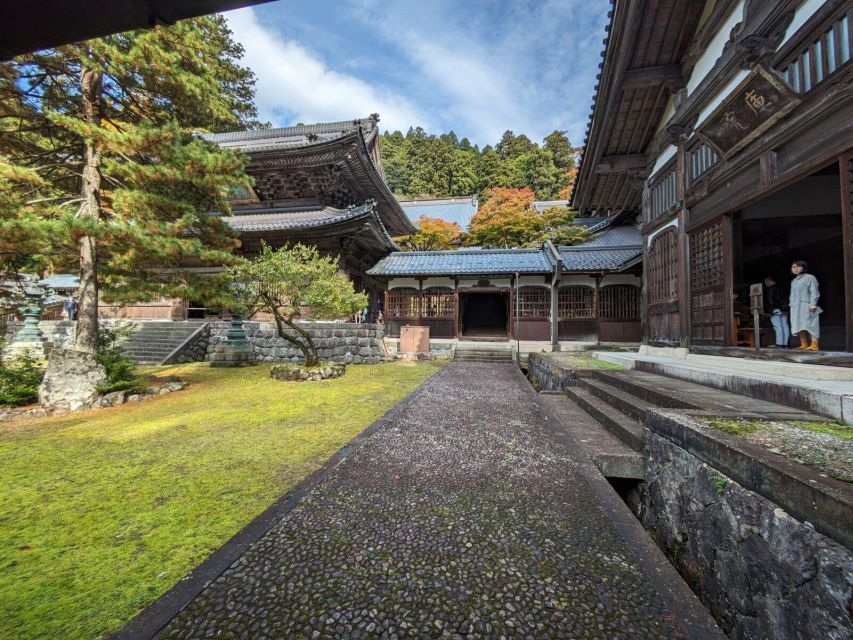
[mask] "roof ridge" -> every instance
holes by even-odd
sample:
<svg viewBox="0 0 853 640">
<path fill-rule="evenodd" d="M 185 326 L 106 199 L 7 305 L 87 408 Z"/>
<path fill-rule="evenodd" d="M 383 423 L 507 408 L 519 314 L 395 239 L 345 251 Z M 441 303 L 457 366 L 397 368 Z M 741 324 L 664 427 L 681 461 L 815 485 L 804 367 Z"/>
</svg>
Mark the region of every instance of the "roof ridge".
<svg viewBox="0 0 853 640">
<path fill-rule="evenodd" d="M 245 139 L 263 139 L 269 137 L 277 137 L 285 135 L 295 135 L 299 133 L 326 132 L 355 130 L 360 125 L 372 125 L 374 121 L 369 118 L 355 118 L 351 120 L 345 120 L 330 122 L 324 122 L 308 124 L 299 124 L 286 127 L 252 129 L 202 134 L 205 138 L 211 141 L 221 141 L 228 140 L 235 136 L 239 136 Z"/>
</svg>

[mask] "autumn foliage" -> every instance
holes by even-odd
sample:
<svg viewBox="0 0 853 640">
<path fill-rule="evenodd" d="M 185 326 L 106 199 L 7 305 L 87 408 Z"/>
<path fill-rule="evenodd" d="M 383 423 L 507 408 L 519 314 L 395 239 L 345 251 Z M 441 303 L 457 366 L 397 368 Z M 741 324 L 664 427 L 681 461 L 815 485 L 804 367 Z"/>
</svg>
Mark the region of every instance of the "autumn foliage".
<svg viewBox="0 0 853 640">
<path fill-rule="evenodd" d="M 539 214 L 531 207 L 535 197 L 534 191 L 527 188 L 518 189 L 496 188 L 488 190 L 486 194 L 487 200 L 472 219 L 468 233 L 465 238 L 465 245 L 493 248 L 536 247 L 549 239 L 556 244 L 575 244 L 585 241 L 589 235 L 583 228 L 574 225 L 575 212 L 567 207 L 552 207 Z"/>
<path fill-rule="evenodd" d="M 421 216 L 416 223 L 418 229 L 416 233 L 395 238 L 395 240 L 402 249 L 408 251 L 429 251 L 450 249 L 453 245 L 458 243 L 462 230 L 458 224 L 445 221 L 441 219 L 425 216 Z"/>
</svg>

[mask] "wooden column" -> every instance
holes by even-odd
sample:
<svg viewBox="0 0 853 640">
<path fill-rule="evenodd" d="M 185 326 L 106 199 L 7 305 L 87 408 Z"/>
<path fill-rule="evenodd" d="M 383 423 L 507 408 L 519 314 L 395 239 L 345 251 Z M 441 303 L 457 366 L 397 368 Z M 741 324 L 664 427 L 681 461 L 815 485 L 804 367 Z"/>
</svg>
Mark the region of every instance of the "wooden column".
<svg viewBox="0 0 853 640">
<path fill-rule="evenodd" d="M 686 187 L 686 165 L 687 159 L 683 137 L 678 140 L 675 169 L 676 175 L 676 198 L 682 205 L 677 215 L 678 221 L 678 265 L 676 269 L 678 281 L 678 299 L 680 344 L 676 346 L 689 346 L 691 333 L 690 263 L 689 252 L 689 243 L 686 230 L 688 221 L 688 212 L 684 206 Z"/>
<path fill-rule="evenodd" d="M 724 335 L 727 341 L 723 346 L 736 346 L 736 330 L 734 320 L 733 302 L 734 284 L 734 253 L 732 225 L 732 214 L 725 214 L 722 219 L 723 266 L 724 283 L 723 287 L 725 328 Z"/>
<path fill-rule="evenodd" d="M 418 278 L 418 326 L 423 326 L 423 279 Z"/>
<path fill-rule="evenodd" d="M 600 292 L 600 286 L 601 276 L 597 275 L 595 278 L 595 284 L 593 306 L 593 310 L 596 322 L 596 342 L 600 345 L 600 308 L 599 304 Z"/>
<path fill-rule="evenodd" d="M 853 353 L 853 149 L 840 156 L 840 179 L 843 237 L 843 249 L 846 313 L 845 318 L 846 350 Z"/>
</svg>

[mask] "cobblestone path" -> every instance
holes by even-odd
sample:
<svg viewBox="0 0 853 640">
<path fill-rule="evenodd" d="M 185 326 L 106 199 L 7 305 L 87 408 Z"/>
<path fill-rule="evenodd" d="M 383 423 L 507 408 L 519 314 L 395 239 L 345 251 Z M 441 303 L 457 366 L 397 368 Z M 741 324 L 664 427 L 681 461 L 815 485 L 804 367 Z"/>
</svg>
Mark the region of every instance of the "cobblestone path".
<svg viewBox="0 0 853 640">
<path fill-rule="evenodd" d="M 611 523 L 568 451 L 552 434 L 517 371 L 507 365 L 457 363 L 444 368 L 398 413 L 161 631 L 160 638 L 426 638 L 600 638 L 605 639 L 682 638 L 685 634 L 636 563 L 635 556 Z"/>
</svg>

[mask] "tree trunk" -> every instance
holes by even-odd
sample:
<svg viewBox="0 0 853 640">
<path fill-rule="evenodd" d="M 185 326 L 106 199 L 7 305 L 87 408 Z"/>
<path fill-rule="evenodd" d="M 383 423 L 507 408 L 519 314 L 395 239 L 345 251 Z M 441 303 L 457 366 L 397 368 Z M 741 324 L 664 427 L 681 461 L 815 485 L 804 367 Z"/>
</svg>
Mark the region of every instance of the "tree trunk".
<svg viewBox="0 0 853 640">
<path fill-rule="evenodd" d="M 306 361 L 306 366 L 315 366 L 319 364 L 319 360 L 316 348 L 311 338 L 309 333 L 299 328 L 293 320 L 285 318 L 277 312 L 273 312 L 273 316 L 277 327 L 278 336 L 296 346 L 302 353 Z M 304 342 L 292 336 L 287 335 L 284 328 L 285 325 L 290 328 L 296 333 L 304 339 Z"/>
<path fill-rule="evenodd" d="M 74 346 L 75 350 L 91 353 L 96 353 L 98 338 L 98 300 L 97 255 L 96 238 L 84 235 L 79 241 L 80 279 L 77 326 Z M 99 219 L 101 214 L 100 199 L 101 177 L 100 168 L 101 154 L 94 141 L 86 141 L 84 145 L 84 162 L 82 172 L 82 186 L 81 193 L 83 200 L 80 215 Z M 85 119 L 96 126 L 100 120 L 100 95 L 102 78 L 101 74 L 84 68 L 81 74 L 81 89 Z"/>
</svg>

